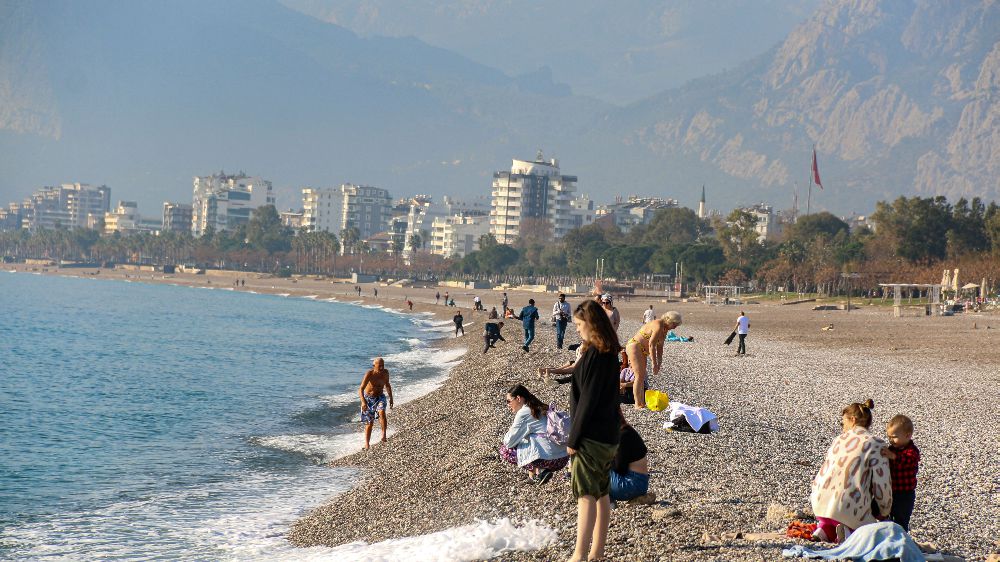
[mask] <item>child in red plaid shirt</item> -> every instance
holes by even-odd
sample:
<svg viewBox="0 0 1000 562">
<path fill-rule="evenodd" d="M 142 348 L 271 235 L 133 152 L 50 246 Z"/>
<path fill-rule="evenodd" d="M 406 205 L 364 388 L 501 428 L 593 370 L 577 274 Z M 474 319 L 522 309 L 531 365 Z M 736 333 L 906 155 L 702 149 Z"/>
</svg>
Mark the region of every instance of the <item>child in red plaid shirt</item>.
<svg viewBox="0 0 1000 562">
<path fill-rule="evenodd" d="M 912 441 L 913 429 L 913 423 L 907 416 L 898 415 L 889 420 L 887 427 L 887 434 L 890 447 L 883 449 L 882 454 L 888 458 L 892 485 L 892 506 L 889 518 L 909 532 L 909 523 L 915 502 L 915 489 L 917 485 L 917 474 L 920 457 L 919 451 Z"/>
</svg>

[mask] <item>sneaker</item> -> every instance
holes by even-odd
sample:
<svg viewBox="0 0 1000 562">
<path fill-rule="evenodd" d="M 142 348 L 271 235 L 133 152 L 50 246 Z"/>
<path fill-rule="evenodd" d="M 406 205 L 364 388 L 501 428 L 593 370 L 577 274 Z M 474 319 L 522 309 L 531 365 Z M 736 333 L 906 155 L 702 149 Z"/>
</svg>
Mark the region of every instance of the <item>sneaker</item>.
<svg viewBox="0 0 1000 562">
<path fill-rule="evenodd" d="M 529 347 L 525 345 L 523 345 L 522 348 L 525 353 L 529 352 Z"/>
<path fill-rule="evenodd" d="M 539 472 L 535 478 L 537 483 L 541 485 L 547 483 L 553 476 L 553 472 L 548 470 L 543 469 Z"/>
</svg>

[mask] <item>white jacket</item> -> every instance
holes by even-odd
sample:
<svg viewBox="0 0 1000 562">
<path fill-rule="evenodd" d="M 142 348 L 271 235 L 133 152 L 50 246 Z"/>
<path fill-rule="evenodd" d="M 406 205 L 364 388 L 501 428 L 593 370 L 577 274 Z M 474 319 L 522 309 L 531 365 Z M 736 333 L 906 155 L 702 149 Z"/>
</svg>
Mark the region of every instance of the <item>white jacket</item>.
<svg viewBox="0 0 1000 562">
<path fill-rule="evenodd" d="M 830 447 L 818 473 L 812 483 L 811 504 L 815 515 L 835 520 L 852 529 L 877 521 L 872 514 L 872 501 L 876 502 L 882 515 L 890 514 L 892 503 L 891 483 L 888 460 L 880 454 L 886 443 L 868 432 L 865 428 L 855 427 L 839 435 Z"/>
<path fill-rule="evenodd" d="M 566 457 L 568 454 L 564 446 L 558 445 L 546 436 L 547 418 L 535 419 L 531 414 L 531 409 L 525 404 L 516 413 L 512 424 L 503 439 L 503 444 L 510 449 L 516 449 L 518 465 L 522 467 L 538 459 L 548 460 Z"/>
</svg>

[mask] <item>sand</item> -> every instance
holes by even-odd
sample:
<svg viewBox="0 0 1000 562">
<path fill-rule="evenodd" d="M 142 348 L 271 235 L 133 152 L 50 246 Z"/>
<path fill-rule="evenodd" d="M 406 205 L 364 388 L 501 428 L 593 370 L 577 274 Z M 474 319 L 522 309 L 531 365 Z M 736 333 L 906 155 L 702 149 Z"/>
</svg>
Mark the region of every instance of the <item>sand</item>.
<svg viewBox="0 0 1000 562">
<path fill-rule="evenodd" d="M 664 372 L 650 382 L 678 401 L 708 408 L 719 415 L 721 432 L 710 436 L 665 432 L 665 414 L 630 409 L 625 412 L 650 447 L 651 487 L 658 501 L 651 505 L 617 505 L 613 512 L 607 557 L 612 560 L 776 560 L 791 540 L 753 541 L 721 538 L 725 532 L 783 531 L 784 522 L 764 518 L 774 503 L 794 510 L 808 508 L 809 484 L 838 428 L 839 411 L 847 403 L 871 397 L 876 401 L 874 432 L 882 436 L 885 420 L 897 413 L 907 413 L 916 421 L 915 441 L 923 453 L 911 535 L 920 542 L 978 561 L 1000 548 L 1000 409 L 1000 352 L 996 347 L 1000 317 L 986 314 L 892 319 L 891 308 L 864 305 L 854 312 L 810 310 L 815 303 L 787 306 L 766 302 L 743 306 L 752 322 L 747 357 L 733 357 L 734 349 L 721 344 L 734 325 L 738 307 L 639 299 L 618 304 L 624 319 L 620 332 L 623 342 L 638 328 L 642 310 L 652 303 L 657 312 L 678 309 L 686 322 L 677 332 L 696 337 L 693 343 L 666 343 Z M 554 349 L 554 331 L 542 320 L 532 352 L 522 352 L 518 322 L 503 328 L 507 341 L 483 356 L 480 330 L 486 314 L 470 312 L 473 292 L 444 287 L 426 289 L 379 287 L 379 299 L 372 299 L 373 285 L 362 285 L 362 297 L 386 306 L 404 308 L 404 296 L 414 301 L 414 312 L 429 311 L 449 319 L 455 310 L 434 303 L 434 291 L 451 292 L 472 325 L 466 337 L 443 340 L 439 345 L 467 347 L 465 358 L 439 390 L 390 412 L 390 423 L 399 430 L 385 443 L 336 462 L 365 469 L 359 486 L 304 516 L 288 536 L 295 545 L 337 545 L 356 540 L 375 541 L 436 531 L 485 519 L 539 520 L 559 531 L 559 543 L 536 552 L 506 554 L 502 560 L 550 560 L 567 558 L 575 535 L 575 507 L 567 480 L 560 475 L 544 487 L 529 483 L 518 469 L 500 461 L 495 449 L 512 418 L 503 400 L 506 387 L 522 382 L 543 399 L 568 404 L 568 386 L 549 385 L 537 376 L 537 367 L 561 365 L 572 354 Z M 249 273 L 244 290 L 325 296 L 352 295 L 354 285 L 327 281 L 260 278 Z M 231 287 L 234 276 L 129 274 L 131 280 Z M 535 297 L 545 319 L 555 295 L 508 293 L 515 309 Z M 500 292 L 478 291 L 487 308 L 500 303 Z M 92 270 L 64 270 L 59 274 L 92 275 Z M 122 277 L 122 272 L 101 271 L 100 277 Z M 566 342 L 579 341 L 570 327 Z"/>
</svg>

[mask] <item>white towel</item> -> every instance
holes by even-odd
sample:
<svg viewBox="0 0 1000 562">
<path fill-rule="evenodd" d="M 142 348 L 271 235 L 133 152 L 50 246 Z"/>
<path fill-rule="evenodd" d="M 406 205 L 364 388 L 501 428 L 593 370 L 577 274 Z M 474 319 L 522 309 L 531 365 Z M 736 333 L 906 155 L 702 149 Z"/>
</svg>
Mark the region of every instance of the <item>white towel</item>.
<svg viewBox="0 0 1000 562">
<path fill-rule="evenodd" d="M 718 431 L 719 427 L 716 415 L 707 409 L 670 401 L 669 420 L 674 420 L 678 415 L 683 415 L 693 430 L 699 431 L 705 423 L 709 423 L 709 427 L 712 432 Z M 672 422 L 668 421 L 664 423 L 664 428 L 673 428 Z"/>
</svg>

